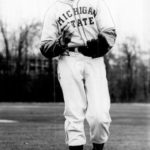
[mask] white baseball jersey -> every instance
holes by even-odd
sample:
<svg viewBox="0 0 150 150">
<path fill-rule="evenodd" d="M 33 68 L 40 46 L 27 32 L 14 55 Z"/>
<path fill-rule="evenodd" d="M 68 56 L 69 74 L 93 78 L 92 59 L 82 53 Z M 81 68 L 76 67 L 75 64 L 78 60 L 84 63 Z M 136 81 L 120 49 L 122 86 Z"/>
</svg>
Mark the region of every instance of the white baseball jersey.
<svg viewBox="0 0 150 150">
<path fill-rule="evenodd" d="M 97 39 L 98 34 L 100 33 L 104 35 L 111 46 L 113 46 L 115 41 L 114 29 L 115 27 L 114 23 L 106 4 L 105 4 L 104 0 L 57 0 L 52 7 L 50 7 L 46 14 L 44 21 L 43 30 L 41 40 L 41 47 L 45 47 L 40 49 L 45 56 L 49 57 L 48 56 L 48 54 L 53 52 L 54 51 L 54 47 L 53 47 L 55 43 L 61 34 L 61 30 L 68 24 L 66 23 L 71 23 L 71 24 L 73 28 L 73 35 L 70 42 L 69 41 L 68 47 L 76 47 L 86 45 L 88 40 L 95 39 Z"/>
</svg>

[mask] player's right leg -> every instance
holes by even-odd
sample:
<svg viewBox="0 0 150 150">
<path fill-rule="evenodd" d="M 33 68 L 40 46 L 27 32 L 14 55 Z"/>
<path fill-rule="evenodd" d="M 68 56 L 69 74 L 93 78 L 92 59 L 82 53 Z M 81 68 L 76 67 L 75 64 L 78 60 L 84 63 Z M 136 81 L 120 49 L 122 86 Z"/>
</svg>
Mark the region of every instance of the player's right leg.
<svg viewBox="0 0 150 150">
<path fill-rule="evenodd" d="M 66 140 L 66 144 L 68 145 L 70 150 L 81 150 L 83 149 L 83 145 L 86 143 L 86 139 L 84 131 L 84 126 L 85 112 L 87 105 L 86 101 L 86 97 L 84 89 L 84 87 L 82 79 L 82 63 L 74 56 L 75 57 L 69 56 L 64 56 L 59 60 L 58 65 L 58 76 L 59 80 L 63 93 L 65 103 L 65 107 L 64 114 L 66 120 L 65 121 L 65 128 Z"/>
</svg>

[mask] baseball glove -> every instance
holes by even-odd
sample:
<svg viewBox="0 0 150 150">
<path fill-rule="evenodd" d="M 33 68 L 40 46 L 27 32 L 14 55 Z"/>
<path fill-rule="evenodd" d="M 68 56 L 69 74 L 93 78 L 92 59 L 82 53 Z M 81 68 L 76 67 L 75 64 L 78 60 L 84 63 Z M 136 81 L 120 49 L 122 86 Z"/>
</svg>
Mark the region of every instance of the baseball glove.
<svg viewBox="0 0 150 150">
<path fill-rule="evenodd" d="M 115 42 L 116 36 L 115 30 L 110 30 L 112 31 L 103 32 L 103 34 L 99 34 L 97 38 L 98 39 L 93 39 L 89 41 L 87 41 L 87 45 L 89 49 L 88 53 L 89 53 L 90 56 L 94 58 L 99 57 L 101 57 L 105 55 L 113 46 Z"/>
</svg>

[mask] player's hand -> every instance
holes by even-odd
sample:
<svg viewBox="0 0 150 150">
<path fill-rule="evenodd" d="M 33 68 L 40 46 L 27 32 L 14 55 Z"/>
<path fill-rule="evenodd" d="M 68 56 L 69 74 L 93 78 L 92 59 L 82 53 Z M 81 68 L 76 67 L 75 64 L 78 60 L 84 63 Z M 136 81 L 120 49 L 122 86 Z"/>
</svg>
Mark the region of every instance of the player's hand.
<svg viewBox="0 0 150 150">
<path fill-rule="evenodd" d="M 69 23 L 65 26 L 64 27 L 62 30 L 62 35 L 59 42 L 60 42 L 60 45 L 64 46 L 68 46 L 67 45 L 71 40 L 71 38 L 73 34 L 74 30 L 71 24 Z"/>
</svg>

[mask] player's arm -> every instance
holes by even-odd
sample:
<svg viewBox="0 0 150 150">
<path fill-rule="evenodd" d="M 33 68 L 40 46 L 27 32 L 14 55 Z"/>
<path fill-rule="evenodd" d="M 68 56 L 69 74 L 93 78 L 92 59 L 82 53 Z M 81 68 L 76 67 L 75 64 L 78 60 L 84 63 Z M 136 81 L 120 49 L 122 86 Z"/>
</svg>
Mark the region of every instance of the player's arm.
<svg viewBox="0 0 150 150">
<path fill-rule="evenodd" d="M 42 33 L 40 47 L 41 52 L 45 57 L 50 58 L 55 57 L 61 54 L 65 51 L 65 47 L 66 47 L 71 37 L 71 35 L 65 32 L 68 30 L 68 26 L 64 27 L 62 34 L 59 34 L 59 32 L 56 20 L 55 13 L 55 9 L 54 11 L 53 8 L 49 10 L 46 15 L 44 21 Z"/>
<path fill-rule="evenodd" d="M 53 9 L 49 10 L 48 10 L 45 16 L 44 20 L 42 33 L 40 47 L 41 52 L 45 57 L 50 58 L 54 55 L 54 49 L 57 48 L 58 48 L 57 40 L 59 36 L 58 33 L 57 25 L 55 21 Z"/>
<path fill-rule="evenodd" d="M 98 38 L 99 40 L 99 44 L 101 48 L 101 50 L 103 50 L 102 54 L 103 53 L 106 53 L 114 46 L 117 34 L 116 35 L 116 30 L 114 22 L 110 11 L 105 1 L 103 0 L 98 0 L 98 6 L 96 19 L 97 23 L 98 31 L 99 29 L 99 34 Z"/>
</svg>

